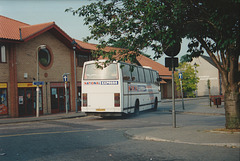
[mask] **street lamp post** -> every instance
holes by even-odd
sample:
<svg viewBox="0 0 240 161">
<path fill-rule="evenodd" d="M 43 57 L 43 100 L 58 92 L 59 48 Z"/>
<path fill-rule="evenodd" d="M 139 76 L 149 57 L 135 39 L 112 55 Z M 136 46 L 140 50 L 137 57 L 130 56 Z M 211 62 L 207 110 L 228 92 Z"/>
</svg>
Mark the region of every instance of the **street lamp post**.
<svg viewBox="0 0 240 161">
<path fill-rule="evenodd" d="M 39 50 L 38 52 L 39 48 L 41 49 L 45 49 L 46 47 L 46 45 L 41 45 L 36 48 L 37 58 L 37 63 L 36 61 L 37 67 L 37 77 L 36 81 L 39 82 Z M 39 84 L 37 84 L 36 93 L 36 117 L 39 117 L 39 93 L 40 89 L 39 88 Z"/>
<path fill-rule="evenodd" d="M 76 110 L 76 114 L 78 111 L 77 106 L 78 108 L 77 101 L 77 85 L 76 70 L 76 50 L 75 52 L 76 48 L 76 44 L 77 44 L 75 40 L 72 41 L 72 42 L 74 54 L 74 78 L 75 90 L 74 88 L 75 92 L 74 90 L 75 94 L 75 102 L 76 108 L 75 106 Z"/>
</svg>

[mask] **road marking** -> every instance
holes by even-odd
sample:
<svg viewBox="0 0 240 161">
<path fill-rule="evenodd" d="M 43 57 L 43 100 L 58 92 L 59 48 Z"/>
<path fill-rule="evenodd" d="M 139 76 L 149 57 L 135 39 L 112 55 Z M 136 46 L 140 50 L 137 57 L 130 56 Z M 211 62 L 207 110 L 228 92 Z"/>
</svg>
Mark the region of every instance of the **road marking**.
<svg viewBox="0 0 240 161">
<path fill-rule="evenodd" d="M 91 130 L 73 130 L 71 131 L 61 131 L 47 132 L 33 133 L 18 134 L 6 135 L 0 135 L 0 138 L 9 137 L 25 136 L 38 135 L 54 134 L 67 133 L 71 133 L 85 131 L 93 131 Z"/>
</svg>

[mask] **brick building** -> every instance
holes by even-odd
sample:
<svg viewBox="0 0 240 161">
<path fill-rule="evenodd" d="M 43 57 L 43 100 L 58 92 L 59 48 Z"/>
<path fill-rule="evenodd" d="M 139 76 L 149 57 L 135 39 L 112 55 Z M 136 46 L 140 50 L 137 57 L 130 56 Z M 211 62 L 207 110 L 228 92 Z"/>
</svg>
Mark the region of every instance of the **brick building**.
<svg viewBox="0 0 240 161">
<path fill-rule="evenodd" d="M 45 23 L 43 24 L 31 25 L 21 22 L 2 16 L 0 16 L 0 44 L 1 48 L 0 59 L 0 71 L 1 75 L 0 80 L 0 94 L 1 98 L 0 107 L 0 115 L 8 115 L 12 117 L 31 116 L 35 115 L 36 103 L 36 86 L 33 85 L 33 81 L 36 81 L 37 77 L 37 67 L 39 70 L 39 81 L 43 81 L 44 83 L 40 88 L 40 105 L 39 103 L 40 115 L 45 114 L 56 113 L 65 111 L 65 95 L 64 84 L 62 76 L 65 73 L 69 73 L 68 84 L 67 83 L 68 100 L 67 104 L 70 111 L 76 111 L 76 103 L 79 109 L 80 108 L 79 99 L 80 94 L 81 76 L 83 62 L 89 59 L 90 51 L 83 48 L 78 44 L 75 44 L 75 51 L 73 48 L 73 39 L 69 36 L 53 22 Z M 74 63 L 74 50 L 76 55 L 76 82 L 75 84 Z M 38 54 L 39 62 L 37 66 L 37 56 Z M 75 86 L 77 86 L 77 93 L 75 90 Z"/>
</svg>

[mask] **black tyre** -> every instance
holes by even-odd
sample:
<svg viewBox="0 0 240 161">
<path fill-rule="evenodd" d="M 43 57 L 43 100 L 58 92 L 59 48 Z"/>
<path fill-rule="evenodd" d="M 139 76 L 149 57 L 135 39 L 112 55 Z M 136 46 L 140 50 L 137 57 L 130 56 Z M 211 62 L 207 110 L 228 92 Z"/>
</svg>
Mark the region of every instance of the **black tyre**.
<svg viewBox="0 0 240 161">
<path fill-rule="evenodd" d="M 135 116 L 139 115 L 139 101 L 137 100 L 136 99 L 134 111 Z"/>
<path fill-rule="evenodd" d="M 154 106 L 153 110 L 156 111 L 157 111 L 158 105 L 158 98 L 155 98 Z"/>
</svg>

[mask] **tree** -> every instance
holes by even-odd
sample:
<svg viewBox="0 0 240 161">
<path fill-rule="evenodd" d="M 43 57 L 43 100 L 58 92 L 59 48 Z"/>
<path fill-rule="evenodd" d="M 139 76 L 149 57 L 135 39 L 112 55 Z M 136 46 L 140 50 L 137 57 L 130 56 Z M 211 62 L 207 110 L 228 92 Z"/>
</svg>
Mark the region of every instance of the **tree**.
<svg viewBox="0 0 240 161">
<path fill-rule="evenodd" d="M 192 59 L 191 55 L 185 54 L 187 55 L 183 55 L 180 60 L 181 63 L 186 62 L 191 62 L 192 60 Z"/>
<path fill-rule="evenodd" d="M 199 81 L 199 79 L 196 75 L 197 71 L 195 71 L 193 66 L 191 64 L 184 62 L 179 64 L 178 70 L 180 70 L 183 76 L 182 83 L 182 87 L 184 95 L 186 95 L 188 97 L 195 97 L 195 95 L 194 91 L 198 90 L 197 89 L 197 85 Z M 174 75 L 174 80 L 176 84 L 177 90 L 179 91 L 181 90 L 180 81 L 178 77 L 179 72 L 176 72 Z"/>
<path fill-rule="evenodd" d="M 240 110 L 239 77 L 240 73 L 238 69 L 239 53 L 239 33 L 240 29 L 239 12 L 240 4 L 239 0 L 209 0 L 100 0 L 89 5 L 83 6 L 75 10 L 70 8 L 66 11 L 72 11 L 74 15 L 84 16 L 85 24 L 90 26 L 91 35 L 86 39 L 94 39 L 107 38 L 108 40 L 102 44 L 110 43 L 121 40 L 125 42 L 129 45 L 128 51 L 122 52 L 124 59 L 133 59 L 143 48 L 150 47 L 155 51 L 155 57 L 158 58 L 163 54 L 166 48 L 185 38 L 189 39 L 188 51 L 192 57 L 197 57 L 205 50 L 216 65 L 222 76 L 222 81 L 225 91 L 225 106 L 226 128 L 240 128 Z M 113 58 L 111 53 L 109 58 Z"/>
<path fill-rule="evenodd" d="M 111 43 L 112 45 L 110 46 L 114 47 L 126 49 L 126 48 L 129 49 L 128 45 L 125 41 L 119 40 L 120 41 L 115 41 Z M 151 59 L 151 55 L 149 55 L 143 52 L 140 52 L 140 54 L 145 56 Z"/>
</svg>

